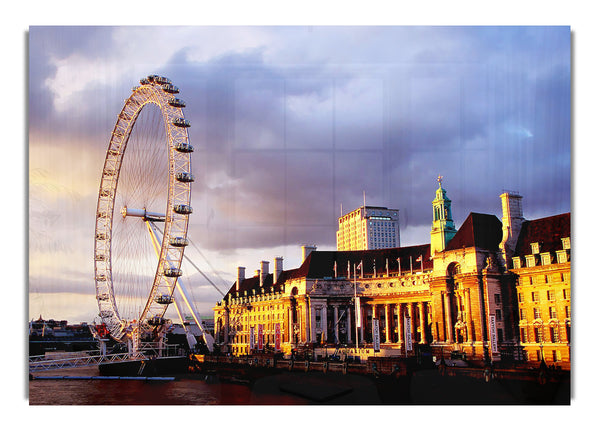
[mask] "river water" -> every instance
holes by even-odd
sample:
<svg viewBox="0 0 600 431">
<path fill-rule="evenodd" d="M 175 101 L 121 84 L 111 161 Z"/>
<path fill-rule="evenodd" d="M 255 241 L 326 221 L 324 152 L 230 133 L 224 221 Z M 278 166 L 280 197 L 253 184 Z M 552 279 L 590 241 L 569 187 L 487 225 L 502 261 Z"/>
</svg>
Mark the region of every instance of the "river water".
<svg viewBox="0 0 600 431">
<path fill-rule="evenodd" d="M 214 379 L 205 382 L 200 375 L 183 375 L 171 381 L 113 380 L 71 380 L 67 379 L 55 380 L 36 379 L 29 381 L 29 405 L 227 405 L 234 406 L 257 405 L 355 405 L 410 404 L 422 405 L 459 404 L 515 405 L 524 404 L 549 404 L 568 405 L 570 401 L 570 379 L 554 384 L 539 385 L 522 381 L 496 380 L 486 382 L 482 379 L 441 376 L 437 370 L 425 370 L 413 375 L 410 381 L 401 381 L 392 386 L 376 385 L 373 379 L 364 376 L 351 374 L 312 372 L 282 372 L 258 378 L 252 385 Z M 45 371 L 35 375 L 56 376 L 99 376 L 97 367 Z"/>
<path fill-rule="evenodd" d="M 249 385 L 223 382 L 209 383 L 199 378 L 179 378 L 173 381 L 100 380 L 29 380 L 29 405 L 35 405 L 303 405 L 309 402 L 304 398 L 271 390 L 252 390 Z M 97 368 L 86 368 L 50 371 L 35 374 L 41 376 L 99 376 Z"/>
</svg>

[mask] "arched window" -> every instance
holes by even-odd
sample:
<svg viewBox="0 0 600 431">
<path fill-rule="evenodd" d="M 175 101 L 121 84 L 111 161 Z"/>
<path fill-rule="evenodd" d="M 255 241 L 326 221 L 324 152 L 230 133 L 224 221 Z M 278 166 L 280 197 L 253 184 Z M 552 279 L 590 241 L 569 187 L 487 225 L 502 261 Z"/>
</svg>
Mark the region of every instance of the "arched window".
<svg viewBox="0 0 600 431">
<path fill-rule="evenodd" d="M 459 263 L 455 262 L 452 263 L 447 266 L 447 276 L 453 278 L 462 271 Z"/>
</svg>

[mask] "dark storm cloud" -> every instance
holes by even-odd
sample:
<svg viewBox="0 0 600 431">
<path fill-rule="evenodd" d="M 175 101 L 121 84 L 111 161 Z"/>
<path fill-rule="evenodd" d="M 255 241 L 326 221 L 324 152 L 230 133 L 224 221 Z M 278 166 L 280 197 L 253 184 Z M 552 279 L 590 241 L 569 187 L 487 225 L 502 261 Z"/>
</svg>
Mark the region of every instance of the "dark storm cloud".
<svg viewBox="0 0 600 431">
<path fill-rule="evenodd" d="M 190 138 L 197 151 L 193 154 L 196 177 L 193 200 L 195 210 L 192 228 L 197 230 L 203 246 L 219 250 L 278 246 L 309 241 L 334 245 L 336 222 L 342 204 L 345 212 L 362 205 L 362 191 L 366 193 L 368 204 L 399 208 L 403 228 L 429 225 L 437 174 L 443 174 L 457 224 L 472 211 L 500 214 L 499 195 L 504 187 L 523 193 L 525 213 L 539 214 L 569 211 L 570 193 L 570 40 L 568 28 L 317 28 L 268 28 L 274 34 L 273 45 L 227 51 L 199 62 L 194 56 L 193 39 L 172 55 L 162 68 L 148 72 L 168 75 L 180 88 L 187 103 L 186 115 L 191 121 Z M 102 147 L 132 83 L 117 74 L 109 89 L 104 81 L 90 83 L 71 98 L 75 110 L 52 114 L 53 124 L 72 137 L 87 136 Z M 109 51 L 109 33 L 92 34 L 78 41 L 76 29 L 54 44 L 62 45 L 50 54 L 59 57 Z M 51 99 L 41 73 L 32 85 L 31 96 L 46 104 Z M 36 105 L 32 117 L 42 116 Z"/>
<path fill-rule="evenodd" d="M 403 227 L 428 225 L 437 174 L 442 174 L 453 203 L 458 224 L 472 211 L 499 214 L 499 195 L 504 188 L 519 190 L 525 197 L 525 210 L 535 214 L 569 211 L 570 84 L 568 40 L 555 54 L 554 32 L 525 30 L 470 29 L 456 32 L 460 38 L 469 40 L 467 53 L 424 46 L 411 52 L 413 60 L 404 53 L 369 66 L 368 57 L 390 55 L 390 51 L 356 52 L 360 67 L 350 64 L 305 63 L 295 66 L 266 62 L 263 48 L 241 53 L 229 53 L 204 64 L 190 63 L 183 54 L 172 59 L 173 72 L 180 73 L 190 102 L 187 114 L 199 128 L 191 131 L 192 141 L 205 149 L 200 162 L 206 182 L 196 190 L 208 195 L 199 199 L 207 204 L 206 216 L 219 219 L 229 231 L 224 242 L 215 232 L 211 247 L 266 247 L 300 242 L 311 236 L 321 243 L 334 244 L 336 220 L 341 203 L 347 211 L 362 204 L 362 190 L 366 192 L 369 204 L 388 206 L 401 209 Z M 363 92 L 352 90 L 356 83 L 367 83 Z"/>
</svg>

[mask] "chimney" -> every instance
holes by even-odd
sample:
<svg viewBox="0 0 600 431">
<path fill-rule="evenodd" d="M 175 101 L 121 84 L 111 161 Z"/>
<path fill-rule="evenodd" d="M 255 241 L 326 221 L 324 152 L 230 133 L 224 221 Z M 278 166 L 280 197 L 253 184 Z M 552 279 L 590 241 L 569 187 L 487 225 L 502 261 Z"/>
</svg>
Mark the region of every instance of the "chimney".
<svg viewBox="0 0 600 431">
<path fill-rule="evenodd" d="M 508 261 L 512 258 L 520 232 L 522 224 L 525 220 L 523 216 L 522 203 L 522 196 L 516 192 L 506 191 L 500 195 L 502 207 L 502 227 L 503 235 L 500 247 L 502 251 L 506 266 L 508 267 Z"/>
<path fill-rule="evenodd" d="M 259 276 L 260 278 L 260 286 L 262 287 L 264 283 L 264 281 L 267 276 L 269 272 L 269 262 L 267 261 L 261 261 L 260 264 Z"/>
<path fill-rule="evenodd" d="M 302 261 L 303 263 L 311 252 L 316 250 L 318 248 L 314 245 L 311 246 L 307 245 L 302 245 Z"/>
<path fill-rule="evenodd" d="M 273 280 L 273 284 L 274 286 L 277 280 L 278 280 L 280 275 L 283 270 L 283 257 L 275 257 L 274 260 L 274 267 Z"/>
<path fill-rule="evenodd" d="M 238 294 L 241 290 L 241 285 L 245 278 L 245 267 L 238 267 L 237 270 L 236 290 L 236 291 Z"/>
</svg>

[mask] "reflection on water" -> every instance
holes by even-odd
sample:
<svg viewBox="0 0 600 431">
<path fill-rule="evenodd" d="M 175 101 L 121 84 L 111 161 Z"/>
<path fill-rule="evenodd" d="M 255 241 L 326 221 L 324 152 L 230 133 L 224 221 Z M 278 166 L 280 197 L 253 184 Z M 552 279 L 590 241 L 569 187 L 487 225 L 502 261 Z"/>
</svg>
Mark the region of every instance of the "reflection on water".
<svg viewBox="0 0 600 431">
<path fill-rule="evenodd" d="M 202 380 L 199 375 L 185 375 L 173 381 L 99 380 L 34 380 L 29 382 L 29 404 L 34 405 L 274 405 L 380 405 L 384 404 L 407 405 L 443 405 L 447 404 L 478 405 L 498 405 L 539 404 L 569 405 L 570 401 L 570 378 L 538 385 L 537 380 L 495 379 L 488 382 L 481 378 L 441 375 L 438 370 L 421 370 L 405 381 L 375 380 L 362 375 L 315 372 L 283 372 L 265 375 L 257 379 L 251 386 L 223 381 L 212 383 Z M 93 376 L 99 374 L 97 368 L 77 369 L 50 371 L 39 373 L 48 376 Z"/>
<path fill-rule="evenodd" d="M 208 383 L 202 380 L 185 378 L 172 381 L 99 380 L 34 380 L 29 382 L 29 404 L 34 405 L 258 405 L 291 405 L 306 404 L 306 400 L 292 395 L 252 391 L 249 386 L 231 383 Z M 40 374 L 50 376 L 90 376 L 99 375 L 96 368 L 49 371 Z"/>
</svg>

